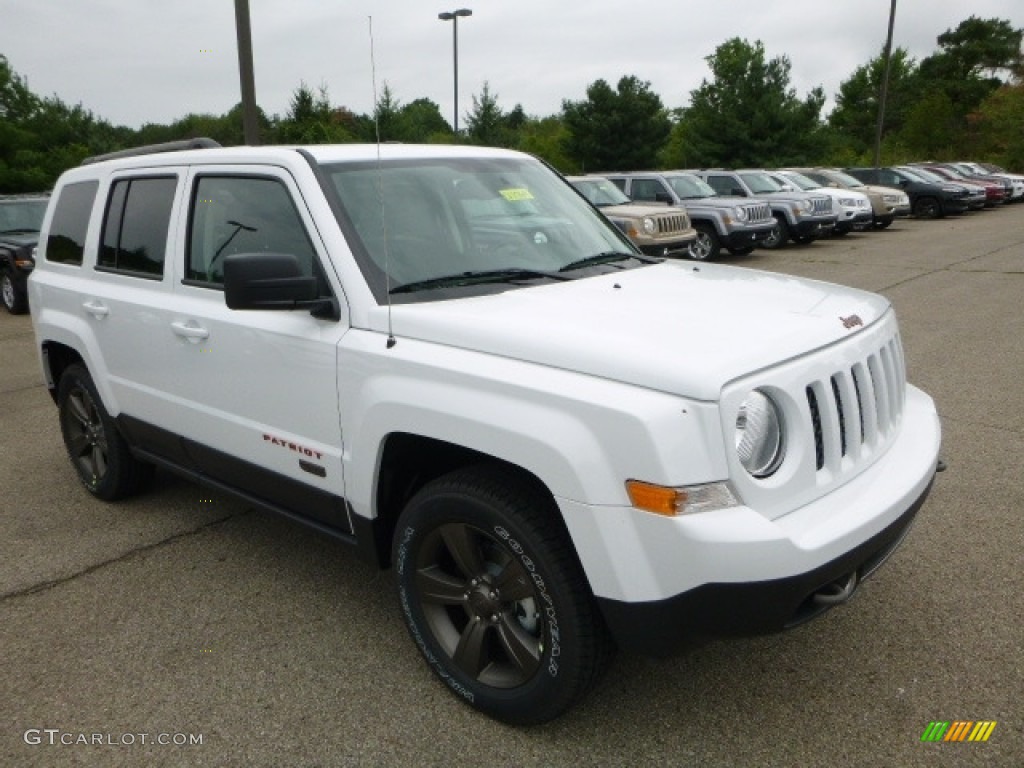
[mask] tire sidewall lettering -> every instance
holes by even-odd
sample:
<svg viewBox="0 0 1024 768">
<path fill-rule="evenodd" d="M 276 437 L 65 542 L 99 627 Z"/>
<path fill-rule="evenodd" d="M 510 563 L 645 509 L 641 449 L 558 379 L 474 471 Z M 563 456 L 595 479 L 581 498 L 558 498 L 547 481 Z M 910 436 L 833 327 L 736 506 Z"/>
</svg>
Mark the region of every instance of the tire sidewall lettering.
<svg viewBox="0 0 1024 768">
<path fill-rule="evenodd" d="M 557 659 L 561 654 L 561 635 L 555 603 L 547 588 L 543 577 L 538 573 L 536 564 L 525 552 L 524 548 L 503 526 L 494 526 L 493 531 L 517 556 L 520 562 L 530 575 L 538 594 L 546 605 L 542 606 L 547 620 L 547 629 L 550 640 L 550 647 L 548 651 L 548 663 L 546 667 L 548 674 L 552 677 L 557 677 L 559 670 Z"/>
</svg>

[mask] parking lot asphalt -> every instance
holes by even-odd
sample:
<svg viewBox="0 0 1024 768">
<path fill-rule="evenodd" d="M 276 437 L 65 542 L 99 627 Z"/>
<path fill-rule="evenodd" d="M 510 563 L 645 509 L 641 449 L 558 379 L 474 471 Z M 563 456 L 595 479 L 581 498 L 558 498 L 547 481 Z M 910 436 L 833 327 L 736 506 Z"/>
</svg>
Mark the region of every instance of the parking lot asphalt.
<svg viewBox="0 0 1024 768">
<path fill-rule="evenodd" d="M 936 221 L 897 221 L 891 228 L 723 261 L 881 291 L 899 314 L 910 380 L 936 398 L 943 421 L 945 471 L 900 551 L 846 605 L 783 635 L 716 642 L 667 661 L 621 654 L 592 696 L 555 723 L 531 729 L 508 728 L 467 709 L 434 679 L 405 634 L 389 572 L 377 573 L 344 547 L 304 528 L 162 473 L 151 492 L 111 506 L 92 499 L 78 484 L 60 441 L 56 409 L 42 385 L 28 316 L 0 318 L 0 766 L 873 766 L 1024 766 L 1024 288 L 1024 204 Z M 997 721 L 986 743 L 921 742 L 930 721 Z M 202 744 L 153 744 L 163 741 L 202 740 Z"/>
</svg>

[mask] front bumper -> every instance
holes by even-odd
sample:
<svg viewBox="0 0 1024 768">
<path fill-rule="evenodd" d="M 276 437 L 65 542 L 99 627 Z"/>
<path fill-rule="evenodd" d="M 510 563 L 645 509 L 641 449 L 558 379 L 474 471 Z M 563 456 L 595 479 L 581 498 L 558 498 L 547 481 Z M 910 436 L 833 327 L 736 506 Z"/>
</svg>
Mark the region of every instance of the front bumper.
<svg viewBox="0 0 1024 768">
<path fill-rule="evenodd" d="M 836 217 L 833 216 L 826 219 L 804 219 L 799 221 L 796 226 L 792 228 L 793 234 L 799 237 L 805 237 L 820 238 L 829 235 L 835 227 L 836 221 Z"/>
<path fill-rule="evenodd" d="M 769 237 L 774 227 L 774 220 L 770 223 L 757 229 L 737 228 L 721 238 L 722 245 L 727 248 L 734 249 L 738 249 L 755 246 L 759 244 Z"/>
<path fill-rule="evenodd" d="M 771 520 L 746 506 L 668 519 L 625 507 L 596 507 L 558 500 L 608 627 L 621 647 L 650 655 L 665 655 L 685 648 L 688 642 L 721 635 L 755 634 L 779 630 L 811 618 L 831 606 L 815 604 L 814 594 L 823 588 L 849 576 L 866 577 L 896 548 L 931 489 L 942 435 L 933 401 L 909 385 L 900 432 L 884 454 L 853 479 L 800 508 Z"/>
</svg>

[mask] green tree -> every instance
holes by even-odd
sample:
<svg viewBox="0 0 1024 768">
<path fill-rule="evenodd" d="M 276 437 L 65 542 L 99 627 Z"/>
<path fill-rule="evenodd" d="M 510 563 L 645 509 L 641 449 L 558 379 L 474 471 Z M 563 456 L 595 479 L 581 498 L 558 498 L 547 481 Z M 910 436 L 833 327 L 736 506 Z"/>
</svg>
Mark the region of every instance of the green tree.
<svg viewBox="0 0 1024 768">
<path fill-rule="evenodd" d="M 879 99 L 885 66 L 884 52 L 857 68 L 851 76 L 842 82 L 836 97 L 836 105 L 828 119 L 828 124 L 840 142 L 847 144 L 852 151 L 858 154 L 869 154 L 873 149 L 876 136 Z M 908 112 L 918 97 L 917 63 L 904 48 L 895 48 L 892 52 L 882 136 L 896 133 L 902 129 Z"/>
<path fill-rule="evenodd" d="M 486 80 L 479 98 L 474 93 L 472 97 L 473 109 L 465 114 L 466 135 L 470 142 L 478 145 L 501 146 L 509 146 L 510 133 L 506 124 L 506 116 L 498 105 L 497 96 L 490 91 L 489 84 Z"/>
<path fill-rule="evenodd" d="M 676 128 L 692 163 L 701 165 L 768 166 L 814 162 L 822 152 L 821 111 L 825 99 L 821 88 L 814 88 L 802 101 L 790 86 L 790 60 L 784 56 L 766 60 L 763 44 L 759 40 L 753 44 L 738 38 L 733 38 L 720 45 L 707 60 L 714 78 L 691 92 L 691 105 L 684 110 Z"/>
<path fill-rule="evenodd" d="M 346 121 L 347 113 L 331 108 L 327 85 L 321 85 L 316 95 L 304 82 L 300 82 L 291 99 L 288 113 L 276 125 L 273 134 L 277 141 L 289 143 L 320 144 L 327 143 L 349 143 L 356 140 L 351 129 L 351 124 Z"/>
<path fill-rule="evenodd" d="M 1023 30 L 1013 28 L 1009 21 L 998 19 L 982 19 L 972 16 L 937 37 L 939 50 L 922 60 L 919 71 L 922 97 L 942 93 L 952 106 L 954 118 L 947 127 L 948 133 L 943 139 L 960 152 L 976 141 L 971 131 L 972 114 L 984 100 L 1012 78 L 1014 72 L 1019 71 L 1021 66 L 1021 46 Z"/>
<path fill-rule="evenodd" d="M 568 155 L 579 165 L 588 170 L 634 170 L 656 167 L 659 152 L 669 136 L 671 123 L 659 96 L 650 90 L 650 84 L 633 76 L 623 76 L 614 91 L 604 79 L 595 81 L 587 89 L 587 99 L 580 101 L 563 100 L 563 120 L 568 132 L 566 147 Z"/>
<path fill-rule="evenodd" d="M 556 115 L 539 119 L 525 119 L 519 129 L 519 140 L 517 148 L 541 158 L 563 173 L 567 174 L 583 172 L 581 165 L 568 154 L 569 131 L 562 119 Z"/>
<path fill-rule="evenodd" d="M 977 149 L 978 156 L 1018 172 L 1024 172 L 1024 97 L 1024 84 L 1015 84 L 1002 87 L 988 96 L 977 111 L 977 134 L 979 138 Z"/>
<path fill-rule="evenodd" d="M 443 117 L 438 103 L 426 98 L 419 98 L 401 107 L 397 120 L 397 134 L 401 141 L 412 143 L 438 143 L 444 141 L 450 142 L 453 138 L 451 127 Z"/>
</svg>

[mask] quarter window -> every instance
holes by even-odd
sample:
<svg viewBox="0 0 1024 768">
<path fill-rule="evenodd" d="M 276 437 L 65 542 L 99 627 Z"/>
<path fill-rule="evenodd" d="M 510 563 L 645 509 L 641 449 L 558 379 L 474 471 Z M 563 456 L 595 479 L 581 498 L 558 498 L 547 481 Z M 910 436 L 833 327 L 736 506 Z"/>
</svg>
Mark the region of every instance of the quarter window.
<svg viewBox="0 0 1024 768">
<path fill-rule="evenodd" d="M 177 177 L 123 179 L 116 181 L 112 187 L 105 219 L 100 251 L 97 263 L 98 268 L 158 277 L 163 274 L 171 210 L 177 183 Z"/>
<path fill-rule="evenodd" d="M 47 239 L 45 259 L 49 261 L 81 266 L 83 259 L 84 247 L 89 219 L 98 188 L 98 181 L 87 181 L 65 185 L 59 195 Z"/>
<path fill-rule="evenodd" d="M 288 190 L 279 180 L 270 178 L 203 176 L 196 181 L 193 195 L 186 280 L 193 283 L 219 285 L 223 284 L 223 262 L 231 254 L 267 252 L 292 254 L 297 257 L 304 274 L 322 278 L 312 245 Z"/>
</svg>

